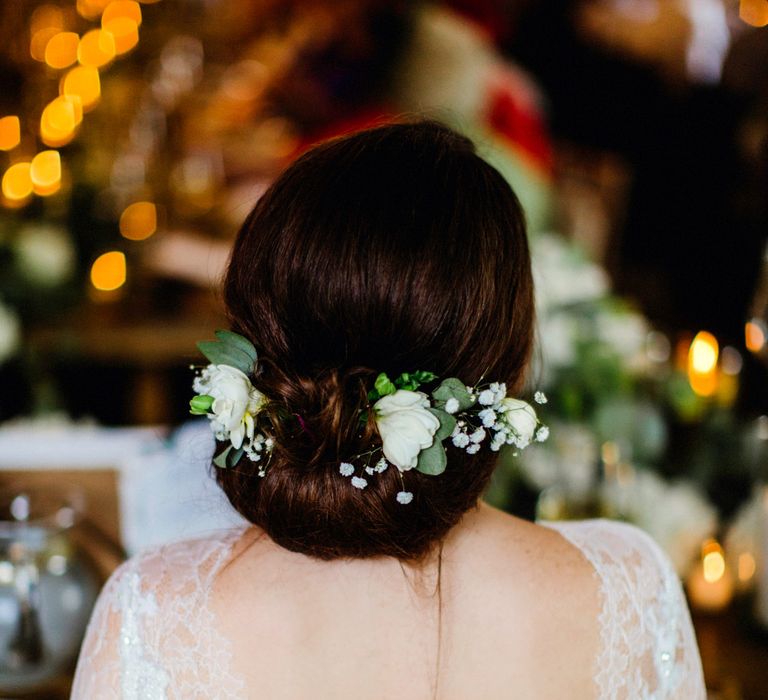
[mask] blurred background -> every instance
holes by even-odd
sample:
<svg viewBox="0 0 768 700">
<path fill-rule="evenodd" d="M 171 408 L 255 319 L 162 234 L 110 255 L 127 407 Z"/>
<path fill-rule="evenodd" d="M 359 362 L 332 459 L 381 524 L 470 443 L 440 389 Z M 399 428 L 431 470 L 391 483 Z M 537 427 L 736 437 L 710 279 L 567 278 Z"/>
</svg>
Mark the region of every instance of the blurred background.
<svg viewBox="0 0 768 700">
<path fill-rule="evenodd" d="M 423 115 L 437 118 L 470 136 L 516 190 L 527 213 L 537 287 L 539 343 L 531 385 L 550 396 L 541 413 L 553 436 L 518 459 L 505 455 L 487 498 L 499 506 L 526 518 L 612 517 L 646 528 L 671 557 L 689 595 L 711 698 L 768 699 L 768 0 L 141 0 L 27 0 L 0 5 L 0 696 L 65 698 L 74 657 L 99 585 L 122 558 L 145 547 L 239 522 L 208 477 L 212 439 L 205 420 L 189 420 L 188 403 L 196 343 L 226 324 L 217 287 L 236 229 L 266 187 L 295 157 L 319 140 L 394 119 Z"/>
</svg>

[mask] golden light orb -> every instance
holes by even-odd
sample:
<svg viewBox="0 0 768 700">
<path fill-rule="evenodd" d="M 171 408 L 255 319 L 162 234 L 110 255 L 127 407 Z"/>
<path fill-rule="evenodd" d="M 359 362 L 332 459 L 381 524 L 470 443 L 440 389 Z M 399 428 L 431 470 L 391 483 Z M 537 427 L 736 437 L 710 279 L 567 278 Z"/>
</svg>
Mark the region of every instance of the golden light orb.
<svg viewBox="0 0 768 700">
<path fill-rule="evenodd" d="M 748 321 L 745 325 L 745 344 L 748 350 L 754 353 L 758 353 L 762 351 L 766 343 L 766 329 L 765 324 L 759 319 L 755 318 Z"/>
<path fill-rule="evenodd" d="M 48 196 L 60 190 L 62 173 L 60 153 L 55 150 L 47 150 L 39 153 L 32 159 L 30 166 L 30 176 L 33 186 L 33 191 L 40 196 Z"/>
<path fill-rule="evenodd" d="M 99 74 L 96 68 L 88 66 L 76 66 L 68 71 L 60 83 L 60 92 L 62 96 L 67 97 L 73 96 L 79 98 L 82 111 L 87 112 L 96 105 L 100 97 L 101 91 Z"/>
<path fill-rule="evenodd" d="M 116 17 L 103 23 L 103 30 L 113 36 L 117 56 L 125 54 L 137 45 L 139 40 L 138 26 L 132 19 L 125 17 Z"/>
<path fill-rule="evenodd" d="M 30 162 L 19 162 L 10 166 L 3 175 L 1 187 L 4 197 L 12 201 L 19 201 L 25 199 L 31 195 L 33 190 L 33 184 L 30 175 Z"/>
<path fill-rule="evenodd" d="M 140 201 L 128 205 L 121 215 L 119 223 L 120 232 L 122 236 L 130 240 L 145 240 L 155 233 L 157 229 L 157 213 L 155 204 L 148 201 Z"/>
<path fill-rule="evenodd" d="M 112 0 L 104 10 L 102 17 L 102 26 L 114 19 L 119 18 L 126 18 L 131 20 L 135 23 L 137 27 L 141 25 L 142 19 L 141 9 L 138 3 L 132 0 Z"/>
<path fill-rule="evenodd" d="M 50 4 L 42 4 L 35 9 L 32 14 L 30 20 L 30 32 L 33 34 L 41 29 L 52 28 L 60 31 L 64 26 L 64 14 L 61 8 L 56 5 Z"/>
<path fill-rule="evenodd" d="M 719 354 L 719 344 L 715 337 L 707 331 L 701 331 L 694 338 L 690 346 L 688 354 L 688 377 L 691 387 L 696 394 L 703 397 L 713 396 L 718 387 L 718 377 L 717 366 Z"/>
<path fill-rule="evenodd" d="M 0 118 L 0 150 L 10 150 L 16 147 L 20 142 L 20 120 L 18 116 L 11 115 Z"/>
<path fill-rule="evenodd" d="M 705 580 L 710 583 L 718 581 L 725 575 L 726 564 L 722 548 L 715 540 L 709 540 L 702 546 L 702 555 L 703 575 Z"/>
<path fill-rule="evenodd" d="M 765 0 L 741 0 L 739 11 L 740 18 L 745 22 L 756 27 L 762 27 L 768 25 L 768 2 Z"/>
<path fill-rule="evenodd" d="M 86 33 L 80 40 L 77 51 L 77 57 L 81 66 L 97 68 L 103 67 L 113 60 L 116 54 L 115 40 L 112 34 L 99 29 L 95 29 Z"/>
<path fill-rule="evenodd" d="M 79 14 L 86 19 L 92 20 L 97 19 L 109 3 L 109 0 L 77 0 L 76 7 Z"/>
<path fill-rule="evenodd" d="M 124 253 L 117 251 L 110 251 L 99 256 L 92 264 L 90 275 L 92 285 L 98 290 L 103 291 L 112 291 L 121 287 L 126 282 L 126 259 Z"/>
<path fill-rule="evenodd" d="M 46 45 L 44 53 L 44 59 L 47 65 L 55 69 L 62 69 L 70 66 L 77 61 L 77 54 L 80 38 L 78 34 L 74 32 L 59 32 L 50 38 Z"/>
<path fill-rule="evenodd" d="M 75 106 L 72 101 L 60 97 L 55 99 L 44 108 L 40 121 L 40 138 L 46 145 L 58 147 L 70 142 L 74 136 L 77 125 Z"/>
</svg>

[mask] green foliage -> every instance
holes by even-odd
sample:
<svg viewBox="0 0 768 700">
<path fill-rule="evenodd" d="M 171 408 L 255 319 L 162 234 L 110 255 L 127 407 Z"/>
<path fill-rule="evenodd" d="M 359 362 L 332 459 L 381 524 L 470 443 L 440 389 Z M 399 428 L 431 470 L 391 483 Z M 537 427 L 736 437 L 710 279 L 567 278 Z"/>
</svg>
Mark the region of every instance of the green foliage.
<svg viewBox="0 0 768 700">
<path fill-rule="evenodd" d="M 214 401 L 213 397 L 209 395 L 198 395 L 190 400 L 190 413 L 193 415 L 207 415 Z"/>
<path fill-rule="evenodd" d="M 244 452 L 243 448 L 236 449 L 231 445 L 230 445 L 212 460 L 214 465 L 220 468 L 231 468 L 235 466 L 243 456 Z"/>
<path fill-rule="evenodd" d="M 423 384 L 436 380 L 436 375 L 427 371 L 418 370 L 412 373 L 403 372 L 393 382 L 386 373 L 380 373 L 376 379 L 373 390 L 369 391 L 367 397 L 370 402 L 374 402 L 383 397 L 394 393 L 398 390 L 416 391 Z"/>
<path fill-rule="evenodd" d="M 257 360 L 257 352 L 254 346 L 245 338 L 233 332 L 224 330 L 217 330 L 215 334 L 218 340 L 214 341 L 202 341 L 197 343 L 198 350 L 213 364 L 220 364 L 235 367 L 247 375 L 251 373 Z"/>
<path fill-rule="evenodd" d="M 421 473 L 434 476 L 442 474 L 445 470 L 447 462 L 445 450 L 441 442 L 436 438 L 432 445 L 419 453 L 418 462 L 416 468 Z"/>
<path fill-rule="evenodd" d="M 428 408 L 429 412 L 433 414 L 440 422 L 440 427 L 435 435 L 435 441 L 442 441 L 449 437 L 453 432 L 457 423 L 457 419 L 452 415 L 442 410 L 434 408 Z"/>
<path fill-rule="evenodd" d="M 474 403 L 464 383 L 460 380 L 456 378 L 449 378 L 442 381 L 440 385 L 432 394 L 438 408 L 444 408 L 445 404 L 449 399 L 453 398 L 457 400 L 459 405 L 459 411 L 464 411 L 471 407 Z"/>
</svg>

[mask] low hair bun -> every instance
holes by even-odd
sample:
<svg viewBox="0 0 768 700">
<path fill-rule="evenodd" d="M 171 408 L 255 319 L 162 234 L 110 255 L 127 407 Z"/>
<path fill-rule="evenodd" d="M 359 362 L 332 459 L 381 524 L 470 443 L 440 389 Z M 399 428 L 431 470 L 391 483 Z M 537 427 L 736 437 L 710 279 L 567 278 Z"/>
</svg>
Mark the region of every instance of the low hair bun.
<svg viewBox="0 0 768 700">
<path fill-rule="evenodd" d="M 271 400 L 265 411 L 274 443 L 265 476 L 259 477 L 260 463 L 242 459 L 233 469 L 216 469 L 216 477 L 236 510 L 285 548 L 320 558 L 388 556 L 416 560 L 426 555 L 478 500 L 491 476 L 497 454 L 487 450 L 471 456 L 447 443 L 448 468 L 438 477 L 391 467 L 366 478 L 365 488 L 356 488 L 340 474 L 340 464 L 381 445 L 372 416 L 360 421 L 367 408 L 367 395 L 380 371 L 392 377 L 419 370 L 476 383 L 484 375 L 506 383 L 511 393 L 522 388 L 532 346 L 534 313 L 532 278 L 523 214 L 516 197 L 500 173 L 476 155 L 470 141 L 436 122 L 388 125 L 322 144 L 298 159 L 263 195 L 237 236 L 225 282 L 225 300 L 233 330 L 248 338 L 259 352 L 259 366 L 252 385 Z M 395 498 L 403 489 L 414 494 L 410 503 Z"/>
</svg>

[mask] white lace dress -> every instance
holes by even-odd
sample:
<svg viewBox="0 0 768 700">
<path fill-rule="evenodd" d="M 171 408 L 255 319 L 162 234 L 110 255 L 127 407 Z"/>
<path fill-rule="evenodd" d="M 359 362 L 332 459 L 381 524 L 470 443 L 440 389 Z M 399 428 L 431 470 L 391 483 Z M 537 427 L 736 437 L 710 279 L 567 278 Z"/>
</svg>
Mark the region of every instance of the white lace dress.
<svg viewBox="0 0 768 700">
<path fill-rule="evenodd" d="M 217 633 L 207 600 L 216 574 L 225 563 L 242 529 L 219 536 L 169 545 L 138 556 L 123 564 L 108 581 L 96 606 L 80 656 L 72 694 L 72 700 L 204 700 L 243 698 L 247 695 L 244 685 L 229 669 L 231 654 L 229 642 Z M 696 641 L 680 583 L 665 555 L 647 535 L 632 526 L 612 521 L 596 520 L 547 524 L 576 546 L 594 567 L 603 602 L 600 617 L 601 647 L 595 662 L 595 683 L 600 700 L 704 700 L 706 696 Z"/>
</svg>

